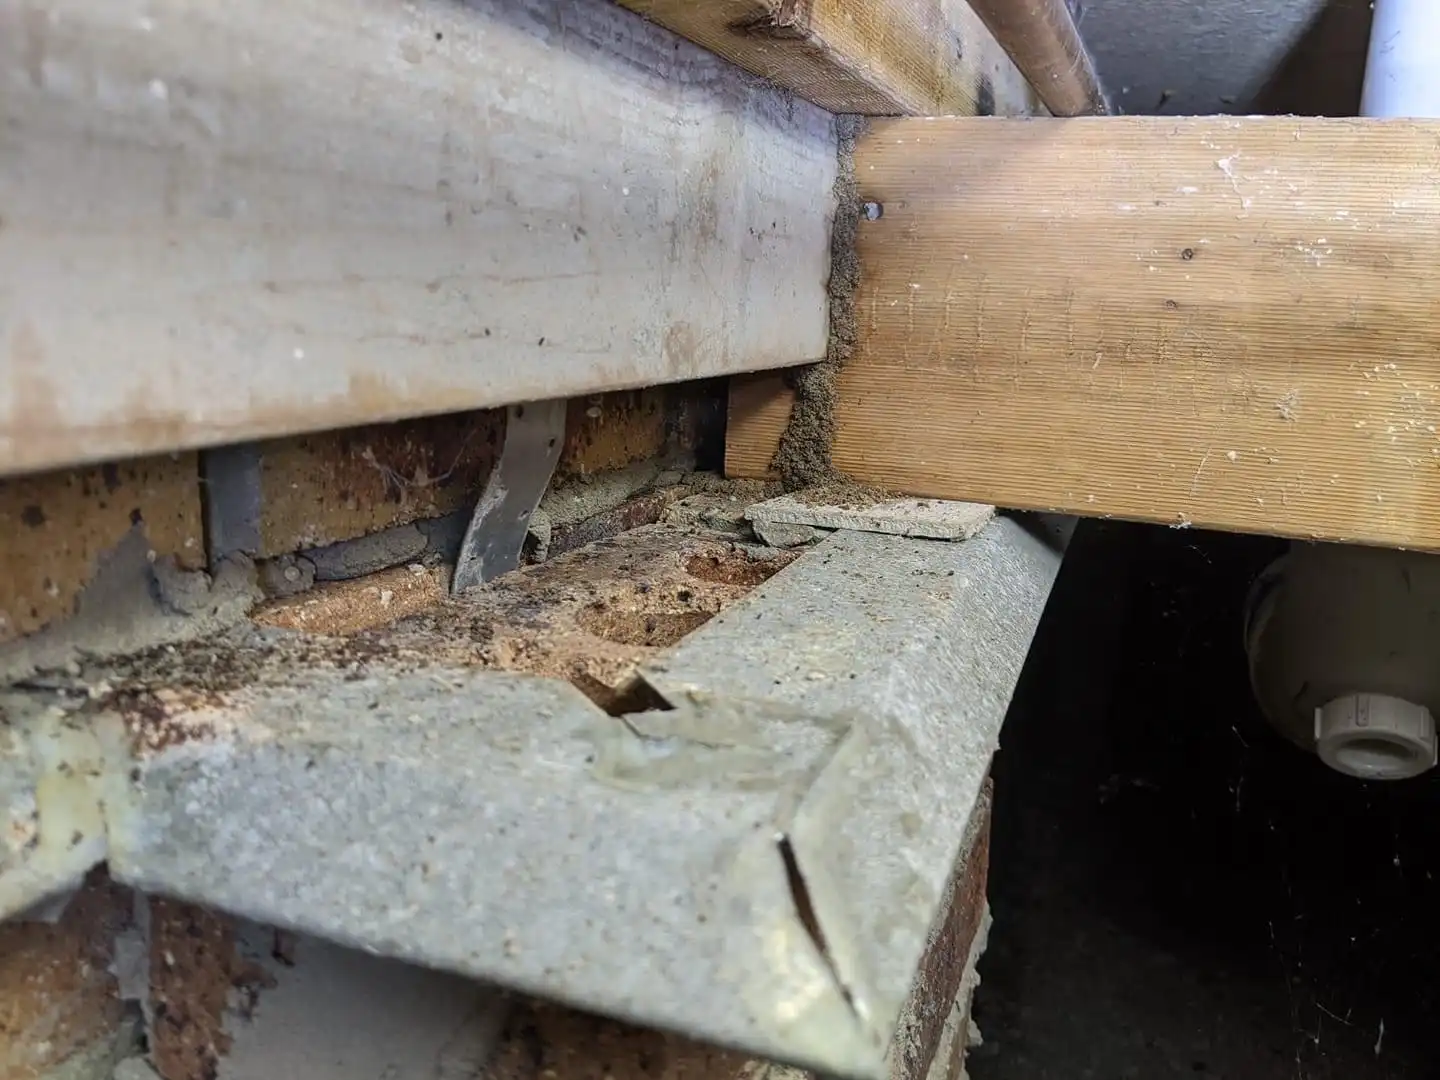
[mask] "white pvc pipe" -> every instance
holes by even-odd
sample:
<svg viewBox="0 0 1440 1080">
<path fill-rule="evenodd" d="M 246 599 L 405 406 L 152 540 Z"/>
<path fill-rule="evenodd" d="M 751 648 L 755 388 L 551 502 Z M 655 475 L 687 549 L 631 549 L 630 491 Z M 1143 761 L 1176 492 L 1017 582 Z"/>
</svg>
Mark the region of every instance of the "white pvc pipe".
<svg viewBox="0 0 1440 1080">
<path fill-rule="evenodd" d="M 1346 694 L 1314 707 L 1313 745 L 1323 761 L 1338 772 L 1367 779 L 1404 779 L 1434 768 L 1437 758 L 1436 722 L 1427 708 L 1389 695 L 1360 692 Z M 1360 111 L 1364 117 L 1440 119 L 1440 0 L 1373 0 L 1373 18 Z M 1365 640 L 1352 635 L 1326 639 L 1329 628 L 1322 623 L 1316 638 L 1264 648 L 1267 625 L 1285 586 L 1279 562 L 1258 579 L 1247 604 L 1246 631 L 1253 687 L 1271 723 L 1294 739 L 1299 734 L 1285 708 L 1274 704 L 1265 709 L 1269 683 L 1287 660 L 1306 668 L 1320 664 L 1326 648 L 1336 646 L 1355 664 L 1359 682 L 1384 668 Z M 1363 610 L 1343 591 L 1312 577 L 1298 586 L 1319 592 L 1311 602 L 1326 605 L 1342 620 Z M 1376 555 L 1336 547 L 1323 557 L 1344 560 L 1350 573 L 1378 572 L 1382 581 L 1395 577 L 1375 561 Z M 1392 609 L 1423 614 L 1410 592 L 1408 570 L 1404 570 L 1405 595 L 1392 598 Z M 1293 637 L 1306 631 L 1293 623 L 1281 632 Z M 1292 548 L 1292 552 L 1313 558 L 1316 548 Z M 1262 668 L 1256 659 L 1264 654 L 1274 666 Z M 1407 557 L 1394 551 L 1388 557 L 1399 560 Z"/>
<path fill-rule="evenodd" d="M 1440 0 L 1374 0 L 1372 26 L 1361 107 L 1361 116 L 1385 118 L 1440 118 Z"/>
</svg>

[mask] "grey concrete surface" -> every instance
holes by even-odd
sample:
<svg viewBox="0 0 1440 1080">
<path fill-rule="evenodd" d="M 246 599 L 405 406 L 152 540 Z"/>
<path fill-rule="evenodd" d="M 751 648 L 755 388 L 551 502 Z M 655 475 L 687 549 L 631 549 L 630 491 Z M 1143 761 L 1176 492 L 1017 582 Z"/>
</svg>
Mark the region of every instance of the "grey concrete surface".
<svg viewBox="0 0 1440 1080">
<path fill-rule="evenodd" d="M 1314 112 L 1338 112 L 1358 89 L 1354 70 L 1362 63 L 1368 29 L 1368 0 L 1080 0 L 1080 29 L 1093 54 L 1106 87 L 1117 106 L 1130 114 L 1162 113 L 1175 115 L 1272 111 L 1266 95 L 1275 77 L 1299 79 L 1298 102 L 1288 99 L 1277 111 L 1312 111 L 1306 99 L 1323 102 Z M 1323 62 L 1292 75 L 1286 65 L 1297 52 L 1304 56 L 1323 53 Z M 1344 84 L 1344 93 L 1334 94 L 1336 82 Z"/>
</svg>

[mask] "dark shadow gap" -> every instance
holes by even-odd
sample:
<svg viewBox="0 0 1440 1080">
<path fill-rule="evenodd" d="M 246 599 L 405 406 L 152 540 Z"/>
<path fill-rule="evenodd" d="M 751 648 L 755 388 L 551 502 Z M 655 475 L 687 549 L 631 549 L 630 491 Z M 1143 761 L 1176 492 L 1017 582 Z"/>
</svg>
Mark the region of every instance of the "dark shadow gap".
<svg viewBox="0 0 1440 1080">
<path fill-rule="evenodd" d="M 1247 1080 L 1430 1079 L 1440 1074 L 1440 948 L 1432 932 L 1440 896 L 1440 779 L 1369 785 L 1335 773 L 1273 732 L 1251 700 L 1241 629 L 1248 585 L 1284 544 L 1263 538 L 1108 523 L 1086 523 L 1071 545 L 1006 722 L 996 763 L 990 897 L 994 919 L 974 1015 L 986 1041 L 970 1057 L 972 1080 L 1223 1077 Z"/>
</svg>

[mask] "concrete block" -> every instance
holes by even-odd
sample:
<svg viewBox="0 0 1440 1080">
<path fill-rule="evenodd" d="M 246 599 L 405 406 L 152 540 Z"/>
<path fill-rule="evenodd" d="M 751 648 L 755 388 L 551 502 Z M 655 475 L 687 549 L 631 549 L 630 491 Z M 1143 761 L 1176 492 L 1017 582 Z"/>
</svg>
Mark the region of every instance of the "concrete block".
<svg viewBox="0 0 1440 1080">
<path fill-rule="evenodd" d="M 976 535 L 995 513 L 991 505 L 932 499 L 893 499 L 866 504 L 842 505 L 809 504 L 789 494 L 750 506 L 745 515 L 757 529 L 770 524 L 806 525 L 826 529 L 845 529 L 921 538 L 964 540 Z"/>
<path fill-rule="evenodd" d="M 103 731 L 118 760 L 103 789 L 110 870 L 131 885 L 625 1017 L 631 1021 L 865 1080 L 891 1080 L 886 1049 L 923 963 L 929 965 L 970 829 L 1004 711 L 1060 559 L 1015 519 L 1000 518 L 969 543 L 949 544 L 841 530 L 805 556 L 769 551 L 762 563 L 734 543 L 657 524 L 501 579 L 477 596 L 358 639 L 250 632 L 79 670 L 72 678 L 94 693 L 40 685 L 15 698 L 16 716 L 44 719 L 62 702 L 68 724 Z M 267 988 L 233 955 L 234 931 L 200 916 L 151 917 L 152 1049 L 161 1050 L 172 1030 L 198 1040 L 152 1060 L 165 1080 L 199 1080 L 229 1050 L 231 997 L 263 1010 Z M 925 1029 L 953 980 L 947 965 L 924 997 L 916 1029 Z M 521 649 L 506 647 L 501 611 L 527 612 Z M 806 1023 L 777 1028 L 755 1020 L 777 1015 L 805 994 Z M 644 712 L 634 686 L 676 707 Z M 597 682 L 625 722 L 595 706 Z M 924 1062 L 929 1035 L 921 1030 L 911 1063 Z M 784 964 L 769 947 L 783 938 Z"/>
<path fill-rule="evenodd" d="M 746 522 L 746 511 L 750 504 L 737 495 L 723 492 L 701 492 L 686 497 L 666 508 L 661 520 L 680 525 L 702 527 L 728 533 L 744 534 L 750 531 Z"/>
<path fill-rule="evenodd" d="M 823 534 L 812 526 L 791 524 L 782 522 L 756 521 L 754 525 L 755 534 L 762 542 L 771 547 L 786 549 L 802 546 L 813 542 Z"/>
</svg>

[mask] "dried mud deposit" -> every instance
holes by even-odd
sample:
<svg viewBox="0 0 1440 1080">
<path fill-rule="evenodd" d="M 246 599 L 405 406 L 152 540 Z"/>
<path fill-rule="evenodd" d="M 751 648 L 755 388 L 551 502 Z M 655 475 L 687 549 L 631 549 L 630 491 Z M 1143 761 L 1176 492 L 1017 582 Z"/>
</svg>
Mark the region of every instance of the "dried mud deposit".
<svg viewBox="0 0 1440 1080">
<path fill-rule="evenodd" d="M 856 244 L 862 205 L 854 167 L 854 143 L 865 127 L 864 117 L 837 116 L 838 173 L 835 184 L 836 208 L 831 237 L 831 271 L 827 289 L 829 300 L 829 337 L 826 357 L 822 362 L 794 371 L 790 381 L 796 396 L 772 466 L 781 478 L 785 490 L 809 503 L 843 505 L 868 504 L 893 494 L 855 482 L 836 469 L 831 458 L 836 431 L 835 415 L 840 371 L 852 356 L 858 334 L 854 298 L 861 276 Z"/>
</svg>

